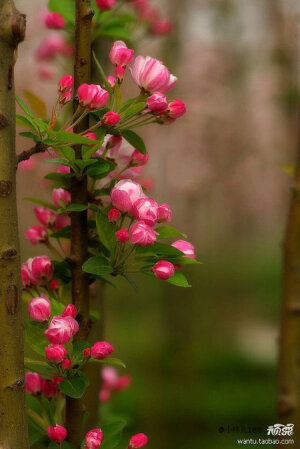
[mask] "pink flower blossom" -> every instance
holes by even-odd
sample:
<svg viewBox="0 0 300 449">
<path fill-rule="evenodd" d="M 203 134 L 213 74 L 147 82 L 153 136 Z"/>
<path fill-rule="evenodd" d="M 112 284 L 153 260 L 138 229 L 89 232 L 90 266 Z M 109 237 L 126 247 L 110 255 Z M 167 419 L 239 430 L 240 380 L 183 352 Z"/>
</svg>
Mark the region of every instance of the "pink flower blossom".
<svg viewBox="0 0 300 449">
<path fill-rule="evenodd" d="M 57 281 L 53 279 L 49 284 L 49 288 L 53 290 L 55 290 L 59 288 L 59 284 L 58 281 Z"/>
<path fill-rule="evenodd" d="M 131 210 L 134 204 L 137 200 L 143 196 L 141 185 L 137 183 L 128 179 L 125 179 L 120 181 L 116 184 L 112 190 L 110 195 L 113 206 L 123 212 L 127 212 Z"/>
<path fill-rule="evenodd" d="M 60 29 L 64 28 L 65 24 L 65 20 L 59 13 L 55 12 L 47 12 L 44 18 L 44 21 L 47 28 L 54 29 Z"/>
<path fill-rule="evenodd" d="M 55 225 L 55 229 L 58 230 L 69 225 L 70 225 L 70 217 L 67 216 L 62 214 L 58 214 L 56 220 Z"/>
<path fill-rule="evenodd" d="M 113 76 L 109 75 L 108 77 L 107 75 L 107 81 L 112 88 L 114 88 L 116 83 L 116 78 Z"/>
<path fill-rule="evenodd" d="M 60 443 L 65 440 L 65 439 L 67 435 L 67 430 L 62 426 L 58 424 L 57 423 L 55 427 L 51 426 L 49 426 L 47 430 L 47 434 L 50 440 L 57 443 Z"/>
<path fill-rule="evenodd" d="M 73 329 L 68 319 L 69 317 L 54 316 L 48 328 L 45 333 L 46 338 L 52 343 L 57 344 L 64 344 L 70 341 L 73 335 Z"/>
<path fill-rule="evenodd" d="M 53 189 L 52 195 L 52 199 L 53 203 L 56 207 L 60 208 L 63 206 L 61 205 L 68 206 L 71 202 L 71 194 L 67 191 L 62 188 L 56 188 L 58 189 Z"/>
<path fill-rule="evenodd" d="M 47 227 L 51 227 L 54 225 L 56 218 L 56 213 L 53 211 L 42 206 L 40 207 L 35 207 L 34 210 L 35 215 L 38 220 L 42 225 Z"/>
<path fill-rule="evenodd" d="M 68 370 L 71 368 L 72 364 L 71 360 L 70 359 L 66 359 L 62 361 L 61 365 L 63 369 Z"/>
<path fill-rule="evenodd" d="M 108 10 L 112 9 L 115 4 L 116 4 L 116 0 L 96 0 L 97 6 L 102 10 Z"/>
<path fill-rule="evenodd" d="M 121 243 L 124 243 L 129 240 L 129 234 L 126 228 L 124 228 L 119 230 L 115 232 L 117 240 Z"/>
<path fill-rule="evenodd" d="M 125 72 L 125 68 L 124 68 L 121 66 L 117 66 L 115 69 L 115 76 L 118 81 L 121 82 L 123 81 Z"/>
<path fill-rule="evenodd" d="M 171 222 L 172 218 L 172 212 L 170 207 L 169 204 L 165 203 L 158 205 L 158 222 Z"/>
<path fill-rule="evenodd" d="M 149 152 L 147 152 L 144 154 L 140 153 L 139 151 L 135 150 L 132 155 L 131 163 L 136 165 L 139 166 L 143 166 L 147 164 L 149 159 Z"/>
<path fill-rule="evenodd" d="M 72 336 L 73 336 L 77 333 L 79 329 L 79 325 L 77 321 L 72 316 L 68 316 L 68 315 L 64 317 L 69 323 L 72 332 Z"/>
<path fill-rule="evenodd" d="M 58 173 L 65 174 L 69 174 L 71 171 L 70 167 L 69 167 L 65 165 L 59 165 L 57 171 Z"/>
<path fill-rule="evenodd" d="M 98 342 L 93 345 L 91 349 L 91 357 L 95 359 L 100 360 L 107 358 L 114 350 L 114 349 L 110 343 L 103 341 L 102 342 Z"/>
<path fill-rule="evenodd" d="M 158 215 L 158 205 L 156 201 L 154 199 L 150 198 L 140 198 L 135 202 L 133 207 L 132 212 L 134 216 L 137 220 L 141 220 L 148 225 L 152 227 L 157 223 Z"/>
<path fill-rule="evenodd" d="M 109 96 L 108 92 L 104 89 L 102 89 L 100 85 L 86 84 L 81 84 L 79 87 L 77 92 L 80 104 L 82 107 L 86 107 L 90 110 L 103 108 L 106 104 L 108 100 Z"/>
<path fill-rule="evenodd" d="M 89 133 L 84 134 L 84 137 L 86 137 L 90 139 L 91 140 L 97 140 L 97 136 L 96 134 L 92 132 L 87 132 Z"/>
<path fill-rule="evenodd" d="M 133 67 L 130 71 L 133 79 L 139 87 L 149 92 L 159 91 L 163 93 L 169 90 L 174 87 L 177 81 L 177 78 L 169 73 L 169 70 L 158 60 L 150 57 L 146 57 L 138 56 L 135 60 Z"/>
<path fill-rule="evenodd" d="M 168 107 L 168 102 L 167 98 L 163 93 L 159 92 L 154 92 L 147 100 L 147 105 L 150 110 L 158 114 L 163 114 L 167 111 Z"/>
<path fill-rule="evenodd" d="M 152 228 L 142 221 L 139 221 L 132 224 L 129 230 L 131 239 L 131 243 L 137 245 L 141 246 L 145 246 L 153 244 L 156 239 L 156 235 L 158 235 L 158 233 L 152 229 Z"/>
<path fill-rule="evenodd" d="M 58 392 L 58 388 L 57 383 L 52 380 L 44 379 L 42 379 L 42 392 L 46 398 L 56 398 Z"/>
<path fill-rule="evenodd" d="M 71 317 L 75 319 L 78 313 L 76 306 L 73 304 L 68 304 L 65 308 L 62 313 L 62 317 L 70 316 Z"/>
<path fill-rule="evenodd" d="M 91 353 L 91 349 L 89 348 L 85 348 L 83 352 L 83 355 L 86 359 L 86 357 L 90 357 Z"/>
<path fill-rule="evenodd" d="M 115 391 L 117 391 L 119 392 L 124 390 L 128 388 L 131 384 L 131 376 L 127 375 L 122 375 L 124 376 L 120 376 L 116 385 L 115 386 Z"/>
<path fill-rule="evenodd" d="M 52 67 L 47 65 L 42 65 L 38 70 L 38 75 L 41 80 L 49 80 L 53 79 L 54 75 L 54 71 Z M 20 164 L 19 165 L 20 167 Z"/>
<path fill-rule="evenodd" d="M 68 44 L 64 40 L 61 36 L 57 34 L 53 34 L 45 38 L 41 43 L 37 51 L 36 56 L 38 60 L 51 60 L 59 54 L 66 56 L 71 56 L 73 52 L 73 48 Z"/>
<path fill-rule="evenodd" d="M 116 209 L 115 208 L 111 209 L 108 213 L 108 220 L 112 223 L 116 223 L 119 219 L 121 215 L 121 213 Z"/>
<path fill-rule="evenodd" d="M 36 165 L 36 162 L 34 158 L 32 157 L 29 158 L 29 159 L 21 161 L 18 165 L 18 168 L 21 168 L 21 171 L 30 171 L 34 169 Z"/>
<path fill-rule="evenodd" d="M 141 433 L 134 435 L 130 438 L 129 443 L 128 449 L 137 449 L 145 446 L 148 442 L 148 438 L 145 434 Z"/>
<path fill-rule="evenodd" d="M 171 102 L 170 102 L 168 106 L 168 113 L 169 117 L 174 118 L 178 118 L 185 114 L 186 110 L 186 107 L 184 102 L 180 100 L 175 100 Z"/>
<path fill-rule="evenodd" d="M 51 312 L 51 304 L 48 298 L 46 297 L 37 297 L 32 299 L 29 303 L 28 308 L 28 312 L 31 318 L 36 321 L 41 322 L 46 321 L 50 318 Z"/>
<path fill-rule="evenodd" d="M 110 366 L 105 366 L 101 371 L 101 375 L 103 382 L 103 387 L 109 389 L 113 389 L 116 387 L 119 378 L 117 370 L 114 367 Z"/>
<path fill-rule="evenodd" d="M 86 434 L 85 439 L 85 444 L 84 449 L 98 449 L 101 445 L 103 441 L 103 431 L 99 428 L 91 430 Z"/>
<path fill-rule="evenodd" d="M 39 225 L 34 225 L 29 228 L 25 233 L 26 238 L 30 241 L 31 244 L 35 245 L 39 243 L 44 243 L 48 240 L 47 233 L 45 229 L 45 228 Z"/>
<path fill-rule="evenodd" d="M 25 379 L 26 393 L 31 394 L 36 394 L 41 392 L 42 384 L 42 380 L 40 374 L 32 372 L 28 372 L 26 373 L 25 374 Z"/>
<path fill-rule="evenodd" d="M 54 363 L 60 363 L 64 360 L 68 353 L 64 346 L 60 344 L 51 344 L 45 348 L 46 356 L 47 360 Z"/>
<path fill-rule="evenodd" d="M 124 68 L 128 66 L 132 63 L 134 52 L 134 50 L 127 48 L 126 44 L 122 41 L 115 41 L 110 51 L 109 56 L 111 63 L 116 66 L 120 66 Z"/>
<path fill-rule="evenodd" d="M 105 389 L 106 388 L 101 388 L 100 392 L 99 393 L 99 401 L 102 402 L 107 402 L 111 397 L 111 390 Z"/>
<path fill-rule="evenodd" d="M 74 80 L 73 76 L 69 75 L 65 75 L 59 80 L 58 85 L 58 92 L 62 93 L 72 89 L 74 81 Z"/>
<path fill-rule="evenodd" d="M 118 113 L 111 111 L 107 111 L 109 112 L 105 113 L 102 119 L 102 123 L 109 126 L 113 126 L 119 123 L 120 121 L 120 116 Z"/>
<path fill-rule="evenodd" d="M 172 30 L 172 22 L 166 19 L 162 18 L 160 18 L 152 23 L 150 30 L 152 34 L 157 35 L 162 35 L 169 34 Z"/>
<path fill-rule="evenodd" d="M 166 280 L 173 276 L 174 276 L 175 270 L 174 265 L 171 263 L 167 261 L 161 260 L 155 264 L 152 270 L 157 278 L 162 280 Z"/>
<path fill-rule="evenodd" d="M 51 259 L 47 256 L 38 256 L 36 257 L 27 261 L 29 262 L 30 260 L 30 266 L 29 268 L 31 272 L 31 278 L 34 284 L 43 284 L 49 282 L 53 276 L 54 268 L 52 264 Z"/>
<path fill-rule="evenodd" d="M 180 251 L 183 252 L 186 257 L 192 258 L 196 258 L 195 252 L 194 250 L 194 246 L 190 243 L 186 241 L 182 240 L 179 240 L 172 243 L 172 246 L 176 248 Z"/>
</svg>

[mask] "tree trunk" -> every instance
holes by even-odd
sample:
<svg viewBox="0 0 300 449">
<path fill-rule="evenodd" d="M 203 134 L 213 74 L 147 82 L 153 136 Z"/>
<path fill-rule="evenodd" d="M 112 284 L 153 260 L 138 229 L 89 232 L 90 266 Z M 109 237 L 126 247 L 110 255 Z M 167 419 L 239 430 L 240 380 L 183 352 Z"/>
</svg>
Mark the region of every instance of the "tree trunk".
<svg viewBox="0 0 300 449">
<path fill-rule="evenodd" d="M 20 14 L 15 8 L 12 0 L 0 0 L 0 343 L 0 449 L 25 449 L 29 448 L 25 403 L 23 322 L 22 309 L 22 298 L 20 272 L 20 256 L 16 200 L 16 165 L 15 142 L 15 116 L 14 71 L 18 43 L 24 39 L 25 33 L 25 16 Z"/>
<path fill-rule="evenodd" d="M 82 270 L 82 264 L 88 259 L 88 244 L 87 211 L 76 213 L 71 213 L 71 242 L 72 302 L 76 305 L 79 310 L 78 318 L 80 329 L 76 336 L 76 340 L 85 340 L 88 336 L 91 327 L 91 323 L 89 311 L 89 281 L 88 277 Z M 90 0 L 76 0 L 75 50 L 74 79 L 74 93 L 82 83 L 89 83 L 91 72 L 91 23 L 93 15 Z M 74 399 L 67 397 L 66 412 L 67 422 L 68 440 L 77 448 L 79 448 L 83 437 L 83 424 L 84 404 L 82 399 Z M 87 178 L 79 180 L 72 178 L 71 192 L 72 204 L 88 204 L 87 183 Z M 74 131 L 78 133 L 88 128 L 89 119 L 87 117 L 76 126 Z M 77 159 L 81 159 L 81 149 L 79 145 L 75 150 Z M 74 100 L 74 111 L 77 107 L 77 102 Z"/>
</svg>

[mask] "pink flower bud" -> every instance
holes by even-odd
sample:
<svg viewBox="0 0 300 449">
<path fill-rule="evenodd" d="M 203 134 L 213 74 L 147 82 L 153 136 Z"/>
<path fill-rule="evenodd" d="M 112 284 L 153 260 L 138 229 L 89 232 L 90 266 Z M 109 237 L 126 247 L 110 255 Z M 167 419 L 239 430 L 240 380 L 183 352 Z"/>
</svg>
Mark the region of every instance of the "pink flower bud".
<svg viewBox="0 0 300 449">
<path fill-rule="evenodd" d="M 98 449 L 101 445 L 103 441 L 103 431 L 99 428 L 91 430 L 86 434 L 85 439 L 85 444 L 84 449 Z"/>
<path fill-rule="evenodd" d="M 83 355 L 85 358 L 90 357 L 91 353 L 91 349 L 89 348 L 85 348 L 83 352 Z"/>
<path fill-rule="evenodd" d="M 108 77 L 107 75 L 107 81 L 112 88 L 114 88 L 117 80 L 116 79 L 114 76 L 109 75 Z"/>
<path fill-rule="evenodd" d="M 164 93 L 174 87 L 177 81 L 177 78 L 170 74 L 168 69 L 158 60 L 150 57 L 146 57 L 138 56 L 135 60 L 133 67 L 130 71 L 133 79 L 136 84 L 141 88 L 149 92 L 159 91 Z"/>
<path fill-rule="evenodd" d="M 65 24 L 65 20 L 59 13 L 55 12 L 47 12 L 47 13 L 45 16 L 44 21 L 47 28 L 52 29 L 60 29 L 64 28 Z"/>
<path fill-rule="evenodd" d="M 104 89 L 102 89 L 100 85 L 87 84 L 83 84 L 79 86 L 77 93 L 81 107 L 88 107 L 89 110 L 98 109 L 103 108 L 106 104 L 108 100 L 109 96 L 108 92 Z"/>
<path fill-rule="evenodd" d="M 48 240 L 46 229 L 38 225 L 34 225 L 29 228 L 25 233 L 26 238 L 30 241 L 31 244 L 35 245 L 39 243 L 43 243 L 47 242 L 47 238 Z"/>
<path fill-rule="evenodd" d="M 108 10 L 112 9 L 115 4 L 116 4 L 116 0 L 96 0 L 97 6 L 102 10 Z"/>
<path fill-rule="evenodd" d="M 22 288 L 26 289 L 27 288 L 34 284 L 34 281 L 32 277 L 31 270 L 31 268 L 29 271 L 29 267 L 27 262 L 23 264 L 21 270 Z"/>
<path fill-rule="evenodd" d="M 186 107 L 184 102 L 180 100 L 175 100 L 171 102 L 170 102 L 168 106 L 168 113 L 169 117 L 174 118 L 178 118 L 185 114 L 186 110 Z"/>
<path fill-rule="evenodd" d="M 196 258 L 196 256 L 194 250 L 194 246 L 190 243 L 186 241 L 182 240 L 179 240 L 172 243 L 172 246 L 176 248 L 180 251 L 183 252 L 186 257 L 192 258 Z"/>
<path fill-rule="evenodd" d="M 59 165 L 57 171 L 58 173 L 65 174 L 69 174 L 71 170 L 70 171 L 70 167 L 63 165 Z"/>
<path fill-rule="evenodd" d="M 152 269 L 152 270 L 157 278 L 162 280 L 166 280 L 173 276 L 174 276 L 175 270 L 174 266 L 171 262 L 160 260 L 162 261 L 157 262 Z"/>
<path fill-rule="evenodd" d="M 62 361 L 61 366 L 64 368 L 62 369 L 69 370 L 71 368 L 72 364 L 71 360 L 70 359 L 66 359 Z"/>
<path fill-rule="evenodd" d="M 97 136 L 96 134 L 92 132 L 87 132 L 89 133 L 84 134 L 84 137 L 86 137 L 92 140 L 97 140 Z"/>
<path fill-rule="evenodd" d="M 37 51 L 36 56 L 38 60 L 52 60 L 56 56 L 60 54 L 66 56 L 71 56 L 73 52 L 73 48 L 68 44 L 64 40 L 61 36 L 56 34 L 57 35 L 51 35 L 45 38 L 41 43 Z"/>
<path fill-rule="evenodd" d="M 71 101 L 72 97 L 72 90 L 67 90 L 69 91 L 63 92 L 61 95 L 60 93 L 59 102 L 61 105 L 64 105 Z"/>
<path fill-rule="evenodd" d="M 111 63 L 116 66 L 120 66 L 124 68 L 131 64 L 133 59 L 134 51 L 135 50 L 129 49 L 127 48 L 126 44 L 122 41 L 115 41 L 110 51 L 109 56 Z"/>
<path fill-rule="evenodd" d="M 55 225 L 55 229 L 58 230 L 69 225 L 70 225 L 70 217 L 67 216 L 62 214 L 58 214 L 56 220 Z"/>
<path fill-rule="evenodd" d="M 56 218 L 56 213 L 53 211 L 42 206 L 40 207 L 35 207 L 34 210 L 36 217 L 41 224 L 47 227 L 51 227 L 54 225 Z"/>
<path fill-rule="evenodd" d="M 47 434 L 50 440 L 57 443 L 60 443 L 65 440 L 65 439 L 67 435 L 67 430 L 63 427 L 58 424 L 57 423 L 55 427 L 51 426 L 49 426 L 47 430 Z"/>
<path fill-rule="evenodd" d="M 147 100 L 147 104 L 149 109 L 154 112 L 158 114 L 163 114 L 167 111 L 168 107 L 168 101 L 166 96 L 160 92 L 154 92 Z"/>
<path fill-rule="evenodd" d="M 52 199 L 53 203 L 56 207 L 60 208 L 64 206 L 68 206 L 71 202 L 71 197 L 70 193 L 62 188 L 56 188 L 58 189 L 54 189 L 52 193 Z"/>
<path fill-rule="evenodd" d="M 42 380 L 40 374 L 32 372 L 27 372 L 26 374 L 25 372 L 25 377 L 26 393 L 31 394 L 37 394 L 41 392 L 42 384 Z"/>
<path fill-rule="evenodd" d="M 122 375 L 118 380 L 117 384 L 116 384 L 114 389 L 119 392 L 124 390 L 128 388 L 131 384 L 132 380 L 131 381 L 131 376 L 127 375 Z"/>
<path fill-rule="evenodd" d="M 122 82 L 124 78 L 125 70 L 122 66 L 117 66 L 115 69 L 115 75 L 116 79 L 120 82 Z"/>
<path fill-rule="evenodd" d="M 107 124 L 105 125 L 112 126 L 118 124 L 120 121 L 120 116 L 118 113 L 111 111 L 107 111 L 109 112 L 105 113 L 102 119 L 102 123 Z"/>
<path fill-rule="evenodd" d="M 35 168 L 36 164 L 35 158 L 31 157 L 27 160 L 25 160 L 21 161 L 18 165 L 19 166 L 17 167 L 22 169 L 20 170 L 25 172 L 28 171 L 29 172 Z"/>
<path fill-rule="evenodd" d="M 163 35 L 168 34 L 171 32 L 172 28 L 172 22 L 166 19 L 162 19 L 164 18 L 160 19 L 159 19 L 152 24 L 150 30 L 152 34 L 157 35 Z"/>
<path fill-rule="evenodd" d="M 171 222 L 172 218 L 172 212 L 170 207 L 167 203 L 163 203 L 158 206 L 158 222 Z"/>
<path fill-rule="evenodd" d="M 72 333 L 72 337 L 73 336 L 77 333 L 79 329 L 79 325 L 78 323 L 73 317 L 69 316 L 65 316 L 64 318 L 68 321 L 71 328 Z"/>
<path fill-rule="evenodd" d="M 103 387 L 107 389 L 114 389 L 116 386 L 118 382 L 119 378 L 117 370 L 114 367 L 110 366 L 105 366 L 101 371 L 101 375 L 103 382 Z"/>
<path fill-rule="evenodd" d="M 152 228 L 142 221 L 139 221 L 132 224 L 129 230 L 131 238 L 131 243 L 134 244 L 141 246 L 145 246 L 153 244 L 156 239 L 156 235 L 158 235 L 158 233 L 152 229 Z"/>
<path fill-rule="evenodd" d="M 52 67 L 47 65 L 44 65 L 38 69 L 38 75 L 41 80 L 49 80 L 53 79 L 54 76 L 54 72 Z M 20 167 L 20 162 L 19 165 Z"/>
<path fill-rule="evenodd" d="M 68 304 L 65 308 L 62 313 L 62 317 L 66 317 L 69 316 L 75 319 L 78 313 L 76 306 L 73 304 Z"/>
<path fill-rule="evenodd" d="M 29 303 L 28 308 L 28 312 L 31 318 L 36 321 L 41 322 L 46 321 L 50 318 L 51 312 L 51 304 L 48 298 L 44 297 L 37 297 L 32 299 Z"/>
<path fill-rule="evenodd" d="M 126 228 L 124 228 L 119 230 L 115 232 L 117 240 L 121 243 L 124 243 L 129 240 L 129 234 Z"/>
<path fill-rule="evenodd" d="M 43 284 L 49 282 L 53 276 L 54 268 L 49 257 L 47 256 L 39 256 L 34 258 L 33 257 L 31 264 L 31 269 L 32 279 L 36 280 L 37 285 L 39 283 Z"/>
<path fill-rule="evenodd" d="M 137 220 L 141 220 L 148 225 L 152 227 L 157 223 L 158 215 L 158 205 L 156 201 L 154 199 L 150 198 L 140 198 L 135 202 L 133 207 L 132 212 L 134 216 Z"/>
<path fill-rule="evenodd" d="M 54 316 L 48 328 L 45 332 L 46 337 L 51 343 L 58 344 L 64 344 L 70 341 L 73 335 L 73 329 L 68 318 L 72 318 L 70 317 Z"/>
<path fill-rule="evenodd" d="M 123 180 L 118 182 L 111 191 L 111 199 L 113 206 L 117 208 L 123 212 L 127 212 L 131 210 L 134 204 L 137 200 L 143 196 L 142 188 L 141 188 L 140 184 L 128 179 Z"/>
<path fill-rule="evenodd" d="M 131 163 L 136 165 L 141 166 L 146 165 L 149 159 L 149 153 L 147 152 L 144 154 L 140 153 L 139 151 L 135 150 L 132 155 Z"/>
<path fill-rule="evenodd" d="M 73 76 L 69 75 L 65 75 L 59 80 L 58 85 L 58 92 L 62 93 L 67 91 L 71 90 L 73 86 L 74 80 Z"/>
<path fill-rule="evenodd" d="M 102 387 L 99 393 L 99 401 L 102 402 L 107 402 L 111 397 L 111 391 L 107 389 L 103 388 Z"/>
<path fill-rule="evenodd" d="M 123 140 L 121 136 L 112 135 L 109 139 L 108 141 L 108 145 L 112 152 L 113 149 L 115 154 L 120 148 Z"/>
<path fill-rule="evenodd" d="M 129 443 L 128 449 L 137 449 L 145 446 L 148 442 L 148 438 L 145 434 L 141 433 L 135 435 L 130 438 Z"/>
<path fill-rule="evenodd" d="M 57 382 L 51 381 L 53 380 L 42 379 L 42 392 L 46 398 L 56 398 L 58 391 L 58 389 Z"/>
<path fill-rule="evenodd" d="M 60 344 L 51 344 L 45 348 L 46 356 L 47 360 L 54 363 L 59 363 L 63 361 L 67 355 L 68 353 L 64 346 Z"/>
<path fill-rule="evenodd" d="M 55 290 L 59 288 L 59 284 L 58 281 L 54 280 L 52 280 L 49 284 L 49 288 L 53 290 Z"/>
<path fill-rule="evenodd" d="M 93 345 L 91 349 L 91 357 L 95 359 L 101 360 L 107 358 L 114 350 L 114 349 L 108 342 L 102 341 L 104 342 L 98 342 Z"/>
<path fill-rule="evenodd" d="M 111 209 L 108 213 L 108 220 L 112 223 L 116 223 L 119 219 L 121 214 L 120 213 L 118 210 L 113 208 L 114 209 Z"/>
</svg>

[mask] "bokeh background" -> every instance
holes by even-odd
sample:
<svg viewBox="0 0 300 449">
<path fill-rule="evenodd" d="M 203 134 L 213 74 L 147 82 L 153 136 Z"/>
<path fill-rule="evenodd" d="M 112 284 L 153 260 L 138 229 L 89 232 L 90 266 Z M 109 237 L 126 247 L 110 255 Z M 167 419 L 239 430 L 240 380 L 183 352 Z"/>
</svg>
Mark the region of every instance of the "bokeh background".
<svg viewBox="0 0 300 449">
<path fill-rule="evenodd" d="M 183 289 L 141 278 L 136 279 L 141 291 L 137 294 L 120 280 L 120 289 L 107 288 L 105 294 L 105 335 L 117 349 L 117 355 L 125 361 L 133 382 L 130 388 L 102 407 L 104 416 L 127 416 L 130 432 L 143 431 L 150 436 L 149 449 L 234 448 L 238 436 L 248 437 L 244 432 L 227 432 L 227 426 L 261 426 L 263 437 L 267 426 L 276 423 L 276 365 L 281 286 L 281 249 L 290 191 L 293 160 L 296 143 L 295 108 L 298 98 L 297 76 L 299 56 L 299 2 L 292 0 L 166 0 L 157 2 L 174 24 L 173 33 L 164 37 L 143 39 L 137 47 L 137 52 L 162 59 L 180 79 L 174 95 L 186 101 L 188 113 L 173 126 L 145 130 L 144 137 L 151 154 L 146 176 L 154 180 L 153 195 L 161 202 L 170 202 L 174 215 L 174 226 L 187 233 L 203 265 L 188 267 L 187 274 L 194 288 Z M 61 68 L 57 66 L 53 81 L 41 81 L 37 74 L 38 68 L 34 55 L 45 31 L 40 20 L 40 14 L 46 9 L 46 0 L 16 0 L 16 6 L 28 16 L 27 38 L 20 48 L 16 71 L 16 89 L 19 96 L 26 89 L 39 94 L 51 106 Z M 31 204 L 22 201 L 23 196 L 36 196 L 44 189 L 39 162 L 33 171 L 21 171 L 18 176 L 20 226 L 22 234 L 34 221 Z M 22 239 L 22 259 L 41 252 Z M 28 142 L 18 139 L 18 152 L 28 147 Z"/>
</svg>

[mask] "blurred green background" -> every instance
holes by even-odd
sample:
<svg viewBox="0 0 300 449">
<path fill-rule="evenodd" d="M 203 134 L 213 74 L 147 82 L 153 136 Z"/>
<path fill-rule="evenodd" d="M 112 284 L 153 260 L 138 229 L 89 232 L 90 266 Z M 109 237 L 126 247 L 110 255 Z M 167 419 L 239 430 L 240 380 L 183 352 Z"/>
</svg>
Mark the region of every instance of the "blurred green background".
<svg viewBox="0 0 300 449">
<path fill-rule="evenodd" d="M 107 286 L 105 294 L 105 338 L 117 348 L 116 355 L 126 362 L 128 372 L 132 377 L 132 386 L 102 406 L 102 418 L 124 416 L 130 424 L 123 443 L 131 433 L 144 432 L 150 436 L 149 449 L 234 448 L 238 437 L 251 438 L 255 435 L 233 430 L 233 426 L 261 427 L 260 437 L 266 438 L 266 427 L 276 422 L 276 366 L 281 287 L 281 247 L 289 197 L 290 175 L 296 139 L 293 123 L 294 107 L 298 99 L 299 21 L 300 8 L 297 0 L 162 0 L 157 2 L 174 24 L 172 35 L 157 39 L 149 38 L 139 44 L 135 52 L 162 58 L 180 79 L 174 95 L 186 101 L 188 113 L 174 126 L 147 130 L 143 135 L 152 156 L 146 174 L 155 180 L 153 195 L 158 201 L 171 203 L 174 216 L 173 225 L 187 233 L 203 265 L 188 267 L 185 271 L 193 287 L 189 289 L 179 289 L 151 279 L 136 278 L 141 291 L 137 294 L 121 279 L 117 290 Z M 16 76 L 18 94 L 29 88 L 44 98 L 50 107 L 60 68 L 52 81 L 45 82 L 38 79 L 34 53 L 44 32 L 38 17 L 45 10 L 46 0 L 17 0 L 17 7 L 28 15 L 27 41 L 21 46 Z M 30 205 L 21 201 L 22 197 L 31 195 L 42 187 L 40 177 L 44 170 L 38 164 L 35 172 L 23 172 L 18 175 L 22 234 L 34 221 Z M 23 260 L 33 254 L 30 244 L 22 239 Z M 19 138 L 18 144 L 20 152 L 27 143 Z"/>
</svg>

